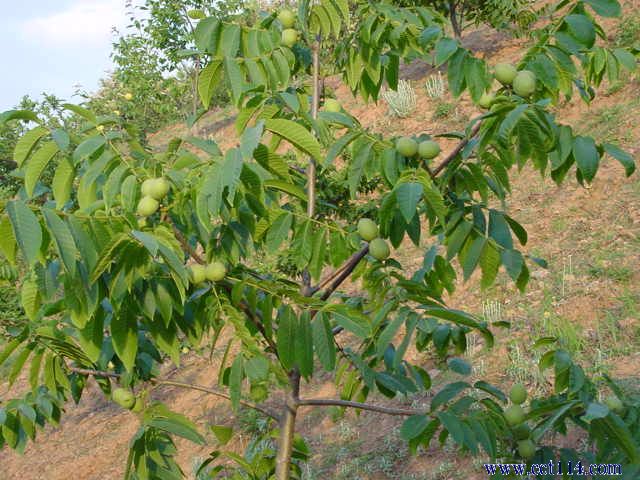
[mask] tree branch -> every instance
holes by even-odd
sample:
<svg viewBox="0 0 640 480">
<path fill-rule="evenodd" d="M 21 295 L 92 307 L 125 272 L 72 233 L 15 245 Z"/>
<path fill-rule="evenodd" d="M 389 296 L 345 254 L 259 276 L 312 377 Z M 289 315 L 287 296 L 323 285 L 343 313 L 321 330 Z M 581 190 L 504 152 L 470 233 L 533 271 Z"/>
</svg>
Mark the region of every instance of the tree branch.
<svg viewBox="0 0 640 480">
<path fill-rule="evenodd" d="M 344 281 L 353 271 L 361 260 L 365 257 L 369 250 L 369 246 L 368 244 L 352 256 L 345 265 L 344 269 L 335 279 L 331 284 L 323 293 L 321 297 L 322 300 L 327 300 L 331 295 Z"/>
<path fill-rule="evenodd" d="M 164 385 L 171 386 L 199 391 L 228 400 L 232 399 L 229 394 L 203 386 L 163 379 L 152 379 L 148 380 L 154 384 L 160 386 Z M 70 366 L 66 367 L 72 372 L 84 375 L 91 375 L 95 377 L 112 378 L 120 378 L 121 374 L 114 372 L 109 372 Z M 249 401 L 240 400 L 239 404 L 258 411 L 276 420 L 280 420 L 276 414 L 261 406 Z"/>
<path fill-rule="evenodd" d="M 422 410 L 406 409 L 381 406 L 358 402 L 336 399 L 301 399 L 297 402 L 299 406 L 335 406 L 365 410 L 391 415 L 404 416 L 409 416 L 426 413 Z"/>
<path fill-rule="evenodd" d="M 170 224 L 175 235 L 177 239 L 183 248 L 197 263 L 202 264 L 206 264 L 206 261 L 198 254 L 196 250 L 192 248 L 182 233 L 177 227 L 171 218 L 167 214 L 167 219 Z"/>
<path fill-rule="evenodd" d="M 199 391 L 228 400 L 231 400 L 231 396 L 219 391 L 202 386 L 168 380 L 153 380 L 152 378 L 151 382 L 160 386 L 164 385 L 171 386 Z M 252 402 L 246 401 L 241 399 L 239 403 L 244 406 L 256 410 L 277 421 L 279 420 L 279 416 L 265 408 Z"/>
<path fill-rule="evenodd" d="M 454 160 L 457 156 L 469 142 L 480 130 L 481 122 L 477 122 L 472 129 L 469 136 L 461 140 L 459 144 L 455 147 L 453 151 L 449 153 L 447 157 L 436 167 L 432 171 L 432 176 L 435 177 Z"/>
<path fill-rule="evenodd" d="M 67 365 L 67 369 L 72 372 L 77 373 L 83 375 L 90 375 L 98 377 L 111 378 L 119 378 L 121 375 L 117 373 L 113 372 L 100 371 L 96 370 L 76 367 L 70 366 Z"/>
</svg>

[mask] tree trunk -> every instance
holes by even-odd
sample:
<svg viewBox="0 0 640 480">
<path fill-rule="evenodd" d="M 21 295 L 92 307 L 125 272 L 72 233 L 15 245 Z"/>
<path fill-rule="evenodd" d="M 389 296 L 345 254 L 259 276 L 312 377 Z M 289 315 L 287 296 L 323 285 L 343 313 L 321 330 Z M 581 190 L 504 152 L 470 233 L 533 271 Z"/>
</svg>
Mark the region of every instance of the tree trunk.
<svg viewBox="0 0 640 480">
<path fill-rule="evenodd" d="M 457 16 L 457 5 L 455 1 L 451 1 L 449 4 L 449 14 L 453 31 L 456 38 L 460 38 L 462 33 L 461 29 L 462 15 L 460 18 L 460 23 Z"/>
<path fill-rule="evenodd" d="M 289 480 L 296 418 L 299 399 L 300 373 L 295 367 L 290 373 L 291 391 L 287 399 L 280 423 L 280 434 L 278 439 L 275 476 L 276 480 Z M 311 114 L 314 119 L 318 117 L 320 94 L 319 61 L 320 36 L 318 36 L 312 46 L 313 69 L 312 78 L 312 97 Z M 310 158 L 306 172 L 307 176 L 307 188 L 308 204 L 307 213 L 310 218 L 315 217 L 316 189 L 316 164 L 314 159 Z M 312 295 L 309 287 L 310 277 L 307 270 L 303 274 L 303 282 L 301 290 L 304 295 Z"/>
<path fill-rule="evenodd" d="M 280 423 L 280 432 L 277 446 L 276 467 L 275 476 L 276 480 L 289 480 L 290 476 L 290 466 L 291 462 L 295 429 L 296 416 L 298 407 L 300 379 L 299 372 L 295 368 L 290 374 L 291 391 L 286 401 Z"/>
</svg>

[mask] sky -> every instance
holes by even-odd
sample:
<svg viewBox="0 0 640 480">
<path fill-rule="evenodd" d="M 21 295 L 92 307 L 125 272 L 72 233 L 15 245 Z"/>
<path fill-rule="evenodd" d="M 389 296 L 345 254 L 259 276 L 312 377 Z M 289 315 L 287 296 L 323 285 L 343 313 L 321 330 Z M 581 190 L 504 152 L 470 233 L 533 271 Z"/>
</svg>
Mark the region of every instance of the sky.
<svg viewBox="0 0 640 480">
<path fill-rule="evenodd" d="M 75 104 L 81 100 L 73 95 L 76 84 L 91 92 L 97 89 L 99 81 L 112 66 L 110 58 L 111 46 L 114 39 L 113 27 L 123 30 L 129 22 L 124 0 L 0 0 L 0 83 L 0 112 L 13 108 L 18 104 L 23 95 L 27 94 L 33 98 L 39 98 L 42 92 L 51 93 Z"/>
</svg>

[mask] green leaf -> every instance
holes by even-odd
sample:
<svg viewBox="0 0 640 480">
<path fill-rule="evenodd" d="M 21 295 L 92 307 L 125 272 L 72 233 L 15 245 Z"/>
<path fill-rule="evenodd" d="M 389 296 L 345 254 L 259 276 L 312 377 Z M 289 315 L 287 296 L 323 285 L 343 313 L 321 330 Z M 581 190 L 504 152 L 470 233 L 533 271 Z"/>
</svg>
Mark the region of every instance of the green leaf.
<svg viewBox="0 0 640 480">
<path fill-rule="evenodd" d="M 628 177 L 634 173 L 635 169 L 635 162 L 633 156 L 627 152 L 612 144 L 606 143 L 602 145 L 605 151 L 605 152 L 620 162 L 624 167 L 626 176 Z"/>
<path fill-rule="evenodd" d="M 470 233 L 473 228 L 473 224 L 470 223 L 465 220 L 460 223 L 453 232 L 453 233 L 448 236 L 446 240 L 447 248 L 447 257 L 449 260 L 455 257 L 462 247 Z"/>
<path fill-rule="evenodd" d="M 124 365 L 128 372 L 132 372 L 134 365 L 138 347 L 137 334 L 137 322 L 134 315 L 125 308 L 123 308 L 116 312 L 111 320 L 111 333 L 114 350 Z"/>
<path fill-rule="evenodd" d="M 237 411 L 239 407 L 240 403 L 241 391 L 244 368 L 243 365 L 243 357 L 241 354 L 236 356 L 232 364 L 229 379 L 229 386 L 232 408 Z"/>
<path fill-rule="evenodd" d="M 313 339 L 309 315 L 310 312 L 306 311 L 301 313 L 298 319 L 295 335 L 295 345 L 294 349 L 296 362 L 302 376 L 309 379 L 313 372 Z"/>
<path fill-rule="evenodd" d="M 35 214 L 23 202 L 15 200 L 8 203 L 6 209 L 13 227 L 16 240 L 23 254 L 28 265 L 33 266 L 37 261 L 43 238 L 40 224 Z"/>
<path fill-rule="evenodd" d="M 48 129 L 42 126 L 38 126 L 26 132 L 22 137 L 20 137 L 17 142 L 14 151 L 14 160 L 17 164 L 19 168 L 27 158 L 37 143 L 41 138 L 49 133 Z"/>
<path fill-rule="evenodd" d="M 0 250 L 11 265 L 15 265 L 15 260 L 17 248 L 17 244 L 11 224 L 9 217 L 6 215 L 2 215 L 0 222 Z"/>
<path fill-rule="evenodd" d="M 439 66 L 446 62 L 459 48 L 457 41 L 453 39 L 445 37 L 439 40 L 436 45 L 435 50 L 435 67 Z"/>
<path fill-rule="evenodd" d="M 490 384 L 484 381 L 479 381 L 474 384 L 474 388 L 484 391 L 495 397 L 501 401 L 501 402 L 506 403 L 507 401 L 507 397 L 502 391 Z"/>
<path fill-rule="evenodd" d="M 92 123 L 97 123 L 97 119 L 95 115 L 89 110 L 81 106 L 68 103 L 66 103 L 61 106 L 64 108 L 75 113 L 86 120 Z"/>
<path fill-rule="evenodd" d="M 436 415 L 438 419 L 442 422 L 443 427 L 447 430 L 456 443 L 461 446 L 466 446 L 465 439 L 464 430 L 463 425 L 457 417 L 457 416 L 449 412 L 438 412 Z"/>
<path fill-rule="evenodd" d="M 312 156 L 315 160 L 320 161 L 322 155 L 320 145 L 311 133 L 301 125 L 291 120 L 283 119 L 266 119 L 264 128 L 281 137 L 290 143 L 295 147 Z"/>
<path fill-rule="evenodd" d="M 510 277 L 515 281 L 517 280 L 520 275 L 522 269 L 524 265 L 524 261 L 522 255 L 519 251 L 515 250 L 503 250 L 501 253 L 501 259 Z"/>
<path fill-rule="evenodd" d="M 573 37 L 579 42 L 589 48 L 593 47 L 595 42 L 596 34 L 595 28 L 591 20 L 584 15 L 578 14 L 570 14 L 565 17 L 564 20 L 567 25 Z"/>
<path fill-rule="evenodd" d="M 2 351 L 0 351 L 0 366 L 6 361 L 17 347 L 24 341 L 24 337 L 17 337 L 8 342 Z"/>
<path fill-rule="evenodd" d="M 73 164 L 67 157 L 62 158 L 57 167 L 51 185 L 53 196 L 56 201 L 56 208 L 60 210 L 70 200 L 73 182 L 75 175 L 75 170 Z"/>
<path fill-rule="evenodd" d="M 466 389 L 472 387 L 466 382 L 454 382 L 447 385 L 435 395 L 431 403 L 430 407 L 431 411 L 435 411 L 437 408 L 446 403 L 455 397 L 460 393 Z"/>
<path fill-rule="evenodd" d="M 21 120 L 32 121 L 38 123 L 42 123 L 35 113 L 29 110 L 11 110 L 0 113 L 0 125 L 12 120 Z"/>
<path fill-rule="evenodd" d="M 12 367 L 7 377 L 8 383 L 10 387 L 15 381 L 21 372 L 24 365 L 33 350 L 33 345 L 27 345 L 24 349 L 17 354 L 13 362 Z"/>
<path fill-rule="evenodd" d="M 41 301 L 37 283 L 32 277 L 23 282 L 21 289 L 21 303 L 26 315 L 30 320 L 34 320 L 39 309 L 40 309 Z"/>
<path fill-rule="evenodd" d="M 474 328 L 479 328 L 480 326 L 476 317 L 464 311 L 454 309 L 428 305 L 422 306 L 423 311 L 428 315 L 451 321 L 456 323 Z"/>
<path fill-rule="evenodd" d="M 480 266 L 482 271 L 481 288 L 485 289 L 493 284 L 497 275 L 500 265 L 500 254 L 494 245 L 490 241 L 486 245 L 480 258 Z"/>
<path fill-rule="evenodd" d="M 403 440 L 408 441 L 415 438 L 419 437 L 423 433 L 427 427 L 429 423 L 429 418 L 425 415 L 414 415 L 407 418 L 403 423 L 400 429 L 400 436 Z"/>
<path fill-rule="evenodd" d="M 194 38 L 196 46 L 202 51 L 212 53 L 216 52 L 221 23 L 219 20 L 214 17 L 208 17 L 198 22 L 194 32 Z"/>
<path fill-rule="evenodd" d="M 382 357 L 398 331 L 405 321 L 407 315 L 399 314 L 392 321 L 388 323 L 381 333 L 376 342 L 376 354 L 380 357 Z"/>
<path fill-rule="evenodd" d="M 38 349 L 34 355 L 30 363 L 29 374 L 29 383 L 31 388 L 34 393 L 37 389 L 39 384 L 39 379 L 40 369 L 44 353 L 44 349 Z"/>
<path fill-rule="evenodd" d="M 399 209 L 408 224 L 415 215 L 418 202 L 419 202 L 422 196 L 423 190 L 422 184 L 413 182 L 409 183 L 403 183 L 394 188 Z"/>
<path fill-rule="evenodd" d="M 219 84 L 222 71 L 220 61 L 215 60 L 210 63 L 202 70 L 198 76 L 198 92 L 205 109 L 209 108 L 212 97 L 216 87 Z"/>
<path fill-rule="evenodd" d="M 600 403 L 594 402 L 590 402 L 587 407 L 585 414 L 580 419 L 586 422 L 589 422 L 595 419 L 602 418 L 606 417 L 609 413 L 609 408 L 605 405 Z"/>
<path fill-rule="evenodd" d="M 363 339 L 367 338 L 371 333 L 371 326 L 368 318 L 359 312 L 350 308 L 347 305 L 330 305 L 324 308 L 330 312 L 332 317 L 336 323 L 348 331 Z"/>
<path fill-rule="evenodd" d="M 272 224 L 267 233 L 266 240 L 266 247 L 269 252 L 275 252 L 283 241 L 288 238 L 289 232 L 291 229 L 293 218 L 291 213 L 285 212 L 280 214 Z"/>
<path fill-rule="evenodd" d="M 200 445 L 204 445 L 206 443 L 204 438 L 200 434 L 193 423 L 183 415 L 171 411 L 162 404 L 158 404 L 153 407 L 151 411 L 147 411 L 145 417 L 149 419 L 144 421 L 146 426 L 157 428 L 166 432 L 177 435 Z"/>
<path fill-rule="evenodd" d="M 278 354 L 283 367 L 288 370 L 293 366 L 295 359 L 295 340 L 297 319 L 290 308 L 285 308 L 278 316 L 277 344 Z"/>
<path fill-rule="evenodd" d="M 288 194 L 298 198 L 306 202 L 307 200 L 307 196 L 304 190 L 296 185 L 282 180 L 273 179 L 271 180 L 265 180 L 263 185 L 267 188 L 270 188 L 281 191 Z"/>
<path fill-rule="evenodd" d="M 66 270 L 72 275 L 75 275 L 77 250 L 74 239 L 68 226 L 56 213 L 44 207 L 42 211 L 48 228 L 51 233 L 58 251 Z"/>
<path fill-rule="evenodd" d="M 317 356 L 325 370 L 332 373 L 335 367 L 336 353 L 334 342 L 334 338 L 329 321 L 324 312 L 318 312 L 312 323 L 313 346 Z"/>
<path fill-rule="evenodd" d="M 78 341 L 83 351 L 92 362 L 97 362 L 100 356 L 103 343 L 103 337 L 104 333 L 103 328 L 104 321 L 103 320 L 104 315 L 103 310 L 99 309 L 91 319 L 89 319 L 83 328 L 78 330 Z"/>
<path fill-rule="evenodd" d="M 506 249 L 513 249 L 513 241 L 509 227 L 502 213 L 491 208 L 489 216 L 489 236 L 494 239 L 496 243 Z"/>
<path fill-rule="evenodd" d="M 227 82 L 227 83 L 231 88 L 233 103 L 237 106 L 239 103 L 244 86 L 244 78 L 241 70 L 236 60 L 231 57 L 224 57 L 224 70 Z"/>
<path fill-rule="evenodd" d="M 73 153 L 72 157 L 75 164 L 87 158 L 92 156 L 105 145 L 106 141 L 105 137 L 101 135 L 95 135 L 97 136 L 90 137 L 86 139 L 81 143 L 78 146 Z"/>
<path fill-rule="evenodd" d="M 591 183 L 598 169 L 599 163 L 599 155 L 594 141 L 591 137 L 576 136 L 574 140 L 573 149 L 573 154 L 577 164 L 578 168 L 587 182 Z"/>
<path fill-rule="evenodd" d="M 588 4 L 589 4 L 598 15 L 605 17 L 616 17 L 620 16 L 621 12 L 621 8 L 619 2 L 616 0 L 583 0 Z"/>
<path fill-rule="evenodd" d="M 229 442 L 232 437 L 233 433 L 233 428 L 221 425 L 214 425 L 210 427 L 216 438 L 221 445 L 225 445 Z"/>
<path fill-rule="evenodd" d="M 461 358 L 452 358 L 447 361 L 448 366 L 451 370 L 461 375 L 470 375 L 472 371 L 471 365 L 468 362 Z"/>
<path fill-rule="evenodd" d="M 487 241 L 486 237 L 482 236 L 479 236 L 474 239 L 469 248 L 465 253 L 464 260 L 462 263 L 464 279 L 467 281 L 475 269 L 484 251 Z"/>
<path fill-rule="evenodd" d="M 55 141 L 50 141 L 42 145 L 42 147 L 28 160 L 25 172 L 25 188 L 27 196 L 31 197 L 37 182 L 49 162 L 59 151 L 58 146 Z"/>
</svg>

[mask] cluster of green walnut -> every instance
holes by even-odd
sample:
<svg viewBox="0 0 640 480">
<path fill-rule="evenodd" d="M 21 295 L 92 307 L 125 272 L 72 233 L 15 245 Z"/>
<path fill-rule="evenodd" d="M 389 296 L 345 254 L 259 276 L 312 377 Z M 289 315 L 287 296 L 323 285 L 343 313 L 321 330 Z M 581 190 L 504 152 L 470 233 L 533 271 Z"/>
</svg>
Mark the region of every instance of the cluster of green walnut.
<svg viewBox="0 0 640 480">
<path fill-rule="evenodd" d="M 404 157 L 414 157 L 417 155 L 423 159 L 429 160 L 438 156 L 441 151 L 439 144 L 432 140 L 426 140 L 419 142 L 412 138 L 407 136 L 398 138 L 396 141 L 395 147 L 397 152 Z"/>
<path fill-rule="evenodd" d="M 165 179 L 161 177 L 159 178 L 151 178 L 144 181 L 141 186 L 141 198 L 137 206 L 137 214 L 141 217 L 145 218 L 154 214 L 158 209 L 160 205 L 160 201 L 167 195 L 170 189 L 170 183 Z"/>
<path fill-rule="evenodd" d="M 369 252 L 371 256 L 381 261 L 389 257 L 390 253 L 389 247 L 386 241 L 379 237 L 378 225 L 369 218 L 363 218 L 358 221 L 357 230 L 362 239 L 369 243 Z"/>
<path fill-rule="evenodd" d="M 141 412 L 144 408 L 144 398 L 141 396 L 136 396 L 131 390 L 123 388 L 116 388 L 112 393 L 112 399 L 115 403 L 128 410 L 130 410 L 135 413 Z"/>
<path fill-rule="evenodd" d="M 518 452 L 522 458 L 529 460 L 534 457 L 537 448 L 535 443 L 531 438 L 531 429 L 526 422 L 526 413 L 522 406 L 527 398 L 527 390 L 521 383 L 517 383 L 512 386 L 509 396 L 512 403 L 504 412 L 504 416 L 507 423 L 512 429 L 513 433 L 518 445 Z M 624 412 L 624 405 L 618 397 L 611 396 L 605 399 L 605 403 L 610 410 L 619 414 Z"/>
<path fill-rule="evenodd" d="M 189 266 L 190 275 L 192 283 L 196 285 L 206 281 L 217 282 L 223 280 L 227 273 L 225 265 L 219 261 L 214 261 L 206 265 L 194 264 Z"/>
<path fill-rule="evenodd" d="M 292 11 L 288 9 L 284 9 L 279 12 L 277 19 L 278 18 L 284 28 L 281 35 L 281 40 L 284 45 L 290 48 L 297 42 L 299 36 L 298 32 L 294 27 L 296 20 L 296 14 Z"/>
<path fill-rule="evenodd" d="M 512 386 L 509 396 L 512 403 L 504 412 L 504 416 L 507 423 L 512 429 L 514 436 L 518 443 L 518 452 L 523 459 L 531 459 L 535 454 L 537 448 L 535 443 L 531 438 L 531 429 L 525 421 L 526 413 L 522 406 L 527 398 L 527 390 L 521 383 L 517 383 Z"/>
<path fill-rule="evenodd" d="M 528 70 L 524 70 L 518 71 L 514 65 L 507 63 L 497 63 L 494 68 L 494 77 L 504 86 L 512 89 L 513 92 L 523 98 L 527 98 L 535 92 L 536 88 L 536 77 L 534 73 Z M 492 106 L 496 98 L 494 92 L 485 92 L 478 101 L 478 105 L 483 108 L 488 109 Z"/>
</svg>

